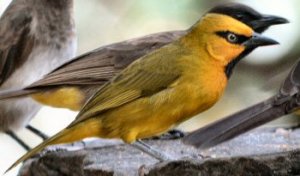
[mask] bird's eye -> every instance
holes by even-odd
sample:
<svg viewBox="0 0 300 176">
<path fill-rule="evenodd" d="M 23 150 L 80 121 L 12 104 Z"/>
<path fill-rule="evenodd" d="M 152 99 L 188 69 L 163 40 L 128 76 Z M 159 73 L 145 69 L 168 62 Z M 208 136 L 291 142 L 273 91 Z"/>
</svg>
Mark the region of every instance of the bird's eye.
<svg viewBox="0 0 300 176">
<path fill-rule="evenodd" d="M 232 33 L 228 33 L 227 38 L 228 42 L 233 43 L 237 43 L 238 41 L 238 36 Z"/>
<path fill-rule="evenodd" d="M 242 35 L 235 34 L 234 32 L 226 31 L 220 31 L 216 32 L 217 35 L 223 38 L 228 42 L 232 44 L 241 44 L 247 40 L 249 39 L 249 37 Z"/>
</svg>

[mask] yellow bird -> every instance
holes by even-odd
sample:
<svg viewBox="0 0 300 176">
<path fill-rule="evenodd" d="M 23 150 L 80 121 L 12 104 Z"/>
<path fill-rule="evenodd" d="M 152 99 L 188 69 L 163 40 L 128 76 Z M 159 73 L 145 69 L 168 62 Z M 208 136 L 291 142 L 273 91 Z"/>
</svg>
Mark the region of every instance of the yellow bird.
<svg viewBox="0 0 300 176">
<path fill-rule="evenodd" d="M 278 42 L 254 32 L 252 28 L 237 19 L 222 13 L 207 13 L 194 25 L 189 29 L 186 35 L 171 43 L 141 58 L 134 62 L 98 90 L 88 101 L 81 110 L 76 119 L 66 128 L 57 134 L 42 143 L 23 156 L 10 167 L 9 170 L 21 162 L 32 156 L 49 145 L 71 142 L 88 137 L 113 138 L 119 138 L 128 143 L 133 143 L 138 140 L 163 133 L 193 116 L 204 111 L 214 105 L 222 95 L 226 86 L 227 82 L 226 70 L 228 65 L 234 61 L 244 51 L 248 48 L 255 48 L 261 46 L 278 44 Z M 155 156 L 156 154 L 152 150 L 148 152 Z M 164 159 L 164 157 L 156 156 L 158 158 Z"/>
<path fill-rule="evenodd" d="M 186 34 L 188 30 L 164 32 L 150 35 L 104 46 L 92 51 L 86 53 L 73 59 L 57 68 L 47 75 L 30 85 L 17 90 L 16 89 L 0 92 L 0 100 L 13 98 L 17 100 L 24 97 L 29 96 L 40 103 L 46 105 L 58 108 L 67 108 L 72 110 L 79 111 L 89 98 L 105 83 L 135 60 L 173 41 Z M 283 24 L 289 22 L 286 19 L 278 16 L 262 14 L 250 7 L 239 3 L 228 3 L 218 5 L 211 9 L 208 13 L 222 13 L 237 19 L 246 24 L 258 33 L 262 33 L 272 25 Z M 238 61 L 255 49 L 250 47 L 245 50 L 232 62 L 226 67 L 226 74 L 228 79 L 232 73 L 232 69 Z M 20 121 L 23 119 L 20 116 Z"/>
<path fill-rule="evenodd" d="M 30 96 L 41 104 L 59 108 L 67 108 L 72 110 L 79 111 L 89 98 L 105 83 L 134 61 L 151 52 L 179 38 L 188 33 L 188 29 L 183 31 L 163 32 L 121 42 L 101 47 L 93 51 L 84 54 L 71 60 L 57 68 L 43 78 L 24 88 L 24 89 L 4 91 L 0 93 L 0 100 L 15 98 L 20 98 L 26 96 Z M 262 14 L 245 5 L 237 3 L 227 3 L 218 5 L 211 9 L 208 13 L 221 13 L 237 19 L 251 27 L 255 32 L 260 33 L 264 32 L 269 27 L 273 25 L 288 23 L 286 19 L 278 16 Z M 237 58 L 226 67 L 226 74 L 228 79 L 232 73 L 232 69 L 239 60 L 251 52 L 255 48 L 247 47 Z"/>
</svg>

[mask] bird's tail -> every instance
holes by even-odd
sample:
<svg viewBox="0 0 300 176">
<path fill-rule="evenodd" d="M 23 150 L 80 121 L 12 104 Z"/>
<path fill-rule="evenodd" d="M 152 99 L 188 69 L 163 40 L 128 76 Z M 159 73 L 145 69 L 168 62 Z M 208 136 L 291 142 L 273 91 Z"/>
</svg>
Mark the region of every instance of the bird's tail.
<svg viewBox="0 0 300 176">
<path fill-rule="evenodd" d="M 4 100 L 9 99 L 22 97 L 33 94 L 39 91 L 32 89 L 19 89 L 17 90 L 5 90 L 0 92 L 0 100 Z"/>
<path fill-rule="evenodd" d="M 91 119 L 82 122 L 78 124 L 65 129 L 61 131 L 52 137 L 43 142 L 39 145 L 28 152 L 19 159 L 11 166 L 9 167 L 5 173 L 9 171 L 20 163 L 31 157 L 42 150 L 46 147 L 50 145 L 65 143 L 77 141 L 83 139 L 87 137 L 94 137 L 99 136 L 100 133 L 101 135 L 101 121 L 99 120 Z"/>
</svg>

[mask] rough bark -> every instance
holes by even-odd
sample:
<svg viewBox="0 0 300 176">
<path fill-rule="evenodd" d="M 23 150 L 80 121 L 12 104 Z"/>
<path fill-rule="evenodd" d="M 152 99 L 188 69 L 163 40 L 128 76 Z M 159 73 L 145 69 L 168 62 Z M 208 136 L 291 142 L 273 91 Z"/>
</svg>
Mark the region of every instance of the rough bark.
<svg viewBox="0 0 300 176">
<path fill-rule="evenodd" d="M 128 175 L 171 175 L 199 175 L 204 176 L 209 175 L 264 175 L 300 175 L 300 149 L 296 149 L 300 147 L 300 130 L 270 129 L 258 129 L 213 148 L 201 151 L 189 146 L 184 145 L 180 140 L 144 140 L 150 145 L 166 153 L 174 159 L 174 160 L 161 163 L 129 145 L 117 140 L 94 140 L 86 141 L 84 145 L 82 142 L 66 145 L 61 145 L 57 151 L 52 147 L 38 156 L 26 161 L 19 174 L 22 176 L 44 176 L 48 175 L 55 176 L 67 175 L 78 176 L 98 176 L 115 175 L 119 176 Z"/>
</svg>

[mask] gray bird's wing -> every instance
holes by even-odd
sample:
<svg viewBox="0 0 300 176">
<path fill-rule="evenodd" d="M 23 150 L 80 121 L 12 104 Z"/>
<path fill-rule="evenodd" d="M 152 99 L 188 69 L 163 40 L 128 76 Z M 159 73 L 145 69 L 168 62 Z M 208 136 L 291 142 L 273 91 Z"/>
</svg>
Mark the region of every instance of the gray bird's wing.
<svg viewBox="0 0 300 176">
<path fill-rule="evenodd" d="M 30 27 L 32 20 L 31 14 L 30 13 L 30 9 L 27 8 L 25 2 L 20 3 L 19 1 L 13 1 L 8 7 L 1 17 L 0 20 L 0 85 L 5 82 L 14 71 L 16 69 L 26 61 L 31 52 L 34 45 L 34 39 L 32 35 L 30 35 Z"/>
</svg>

